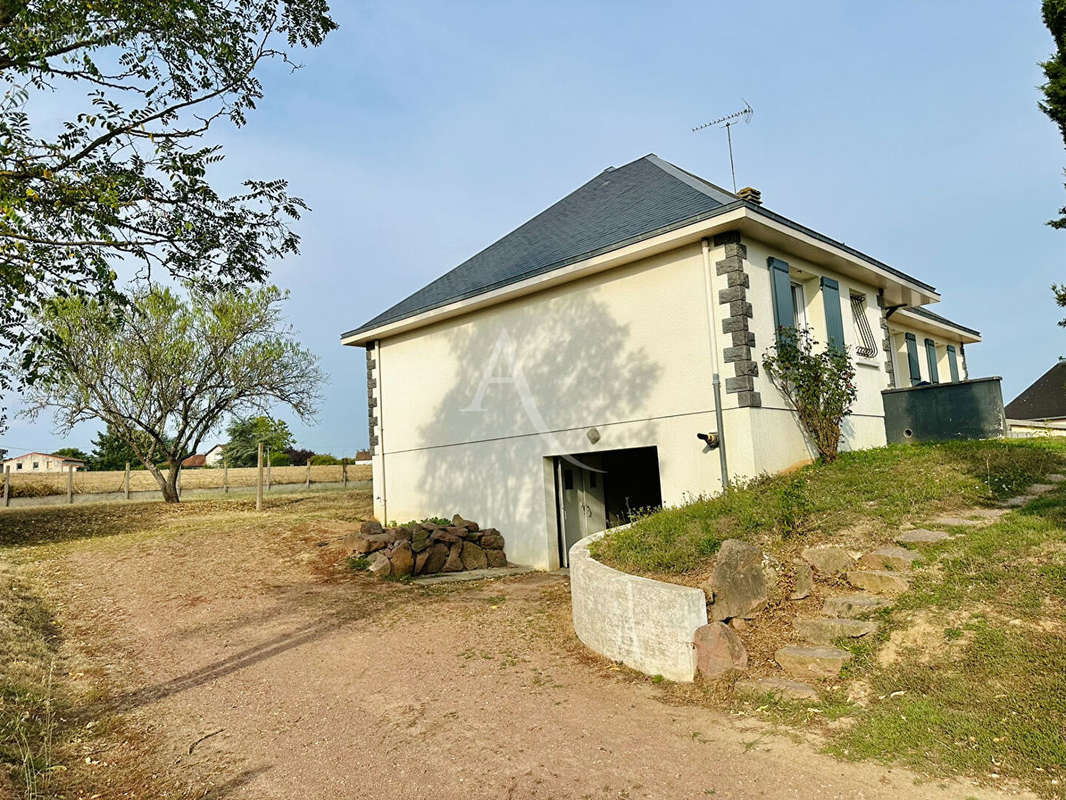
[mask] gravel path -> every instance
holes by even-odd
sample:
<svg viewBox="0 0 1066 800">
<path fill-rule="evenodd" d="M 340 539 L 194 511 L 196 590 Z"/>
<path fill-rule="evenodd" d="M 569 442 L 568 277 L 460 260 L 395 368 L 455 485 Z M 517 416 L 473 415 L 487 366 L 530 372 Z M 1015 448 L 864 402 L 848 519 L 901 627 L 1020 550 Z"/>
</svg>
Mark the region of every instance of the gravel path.
<svg viewBox="0 0 1066 800">
<path fill-rule="evenodd" d="M 331 565 L 343 554 L 334 542 L 341 529 L 316 524 L 282 537 L 267 532 L 195 533 L 147 539 L 131 545 L 74 549 L 60 566 L 63 615 L 75 639 L 110 630 L 109 646 L 88 656 L 121 688 L 115 702 L 162 739 L 162 756 L 186 785 L 189 798 L 347 798 L 758 798 L 989 798 L 999 795 L 969 786 L 917 783 L 907 771 L 837 761 L 796 737 L 781 735 L 752 719 L 732 719 L 698 707 L 668 705 L 661 687 L 627 680 L 614 668 L 582 652 L 569 626 L 566 578 L 536 574 L 471 585 L 426 588 L 376 583 L 361 575 L 340 575 Z"/>
</svg>

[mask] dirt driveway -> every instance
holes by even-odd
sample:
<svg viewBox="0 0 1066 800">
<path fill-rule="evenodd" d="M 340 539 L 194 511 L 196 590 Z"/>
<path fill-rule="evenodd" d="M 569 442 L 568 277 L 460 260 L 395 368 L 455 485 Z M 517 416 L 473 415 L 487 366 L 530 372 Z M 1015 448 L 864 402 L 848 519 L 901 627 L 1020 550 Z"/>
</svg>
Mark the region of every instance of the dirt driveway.
<svg viewBox="0 0 1066 800">
<path fill-rule="evenodd" d="M 105 676 L 118 689 L 111 699 L 158 742 L 159 760 L 191 798 L 432 798 L 902 798 L 985 798 L 997 795 L 965 785 L 916 784 L 910 772 L 836 761 L 806 742 L 748 718 L 730 718 L 699 707 L 670 705 L 661 687 L 626 679 L 619 670 L 582 652 L 570 629 L 567 578 L 540 574 L 451 588 L 428 589 L 374 581 L 333 567 L 343 554 L 337 540 L 350 525 L 318 519 L 282 533 L 249 525 L 216 533 L 210 527 L 72 548 L 48 567 L 62 603 L 61 619 L 88 672 Z"/>
</svg>

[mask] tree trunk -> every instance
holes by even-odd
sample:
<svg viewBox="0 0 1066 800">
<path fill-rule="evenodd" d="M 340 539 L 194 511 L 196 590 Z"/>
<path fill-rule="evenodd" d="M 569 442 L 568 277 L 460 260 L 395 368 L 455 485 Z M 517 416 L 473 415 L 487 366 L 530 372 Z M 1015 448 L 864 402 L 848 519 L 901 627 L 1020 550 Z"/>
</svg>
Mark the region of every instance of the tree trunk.
<svg viewBox="0 0 1066 800">
<path fill-rule="evenodd" d="M 172 460 L 166 475 L 161 472 L 156 465 L 146 462 L 146 466 L 159 484 L 164 502 L 171 503 L 176 503 L 180 502 L 177 488 L 177 481 L 180 468 L 180 464 L 177 464 Z"/>
</svg>

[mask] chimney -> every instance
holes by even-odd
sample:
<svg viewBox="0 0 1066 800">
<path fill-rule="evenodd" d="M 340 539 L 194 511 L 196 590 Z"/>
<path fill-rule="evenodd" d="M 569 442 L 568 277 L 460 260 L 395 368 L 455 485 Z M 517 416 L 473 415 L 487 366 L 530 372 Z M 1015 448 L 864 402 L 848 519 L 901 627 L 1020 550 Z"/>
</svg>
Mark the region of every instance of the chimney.
<svg viewBox="0 0 1066 800">
<path fill-rule="evenodd" d="M 752 187 L 744 187 L 737 192 L 737 196 L 741 199 L 758 205 L 762 205 L 761 193 L 759 190 Z"/>
</svg>

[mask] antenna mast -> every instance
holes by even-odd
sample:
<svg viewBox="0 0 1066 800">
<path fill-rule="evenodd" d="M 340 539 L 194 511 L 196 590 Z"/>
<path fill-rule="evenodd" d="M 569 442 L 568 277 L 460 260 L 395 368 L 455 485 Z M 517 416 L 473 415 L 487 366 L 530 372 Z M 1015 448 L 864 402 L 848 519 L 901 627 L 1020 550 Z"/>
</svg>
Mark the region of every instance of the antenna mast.
<svg viewBox="0 0 1066 800">
<path fill-rule="evenodd" d="M 745 107 L 733 113 L 700 125 L 691 129 L 693 133 L 712 127 L 722 127 L 726 128 L 734 195 L 737 191 L 731 133 L 731 127 L 741 120 L 746 123 L 750 122 L 754 110 L 745 99 Z"/>
</svg>

